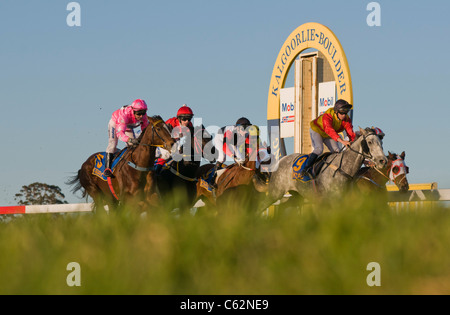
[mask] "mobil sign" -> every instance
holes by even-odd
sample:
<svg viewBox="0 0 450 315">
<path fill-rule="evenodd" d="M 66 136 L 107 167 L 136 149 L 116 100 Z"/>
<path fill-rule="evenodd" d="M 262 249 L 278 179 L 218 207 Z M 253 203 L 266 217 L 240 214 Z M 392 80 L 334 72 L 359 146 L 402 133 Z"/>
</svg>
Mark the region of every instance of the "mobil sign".
<svg viewBox="0 0 450 315">
<path fill-rule="evenodd" d="M 334 107 L 334 105 L 336 101 L 336 85 L 334 81 L 330 82 L 327 82 L 319 83 L 319 90 L 318 117 L 330 108 Z"/>
<path fill-rule="evenodd" d="M 285 88 L 280 90 L 280 137 L 283 138 L 294 137 L 295 109 L 295 87 L 290 88 Z"/>
</svg>

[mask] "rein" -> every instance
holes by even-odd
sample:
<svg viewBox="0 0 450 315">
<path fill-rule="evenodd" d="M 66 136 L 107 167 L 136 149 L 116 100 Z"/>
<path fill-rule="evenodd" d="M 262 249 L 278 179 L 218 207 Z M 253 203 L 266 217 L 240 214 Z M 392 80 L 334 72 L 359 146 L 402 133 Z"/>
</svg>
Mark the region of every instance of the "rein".
<svg viewBox="0 0 450 315">
<path fill-rule="evenodd" d="M 159 123 L 163 123 L 165 122 L 161 119 L 152 123 L 151 130 L 152 128 L 152 142 L 153 142 L 155 134 L 159 137 L 159 139 L 165 144 L 161 145 L 149 144 L 141 143 L 137 144 L 137 146 L 142 145 L 142 146 L 155 147 L 161 147 L 161 148 L 165 146 L 166 142 L 156 130 L 155 128 Z M 150 166 L 151 167 L 141 167 L 131 161 L 128 161 L 127 164 L 128 165 L 133 168 L 141 172 L 148 172 L 154 170 L 154 167 Z M 134 149 L 131 153 L 131 160 L 133 160 L 133 157 Z"/>
<path fill-rule="evenodd" d="M 346 147 L 344 146 L 333 158 L 330 162 L 324 161 L 324 163 L 328 166 L 326 167 L 330 167 L 335 170 L 335 172 L 333 176 L 334 177 L 338 171 L 343 175 L 353 181 L 354 177 L 345 172 L 342 168 L 342 163 L 344 155 L 344 150 Z M 372 154 L 368 155 L 363 152 L 361 152 L 354 150 L 351 146 L 347 146 L 347 149 L 357 154 L 362 156 L 366 159 L 373 162 L 373 158 Z M 331 164 L 334 160 L 340 153 L 341 158 L 340 161 L 339 166 L 334 166 L 336 165 Z M 364 139 L 360 142 L 365 141 L 366 141 L 366 137 L 365 135 L 361 135 Z"/>
</svg>

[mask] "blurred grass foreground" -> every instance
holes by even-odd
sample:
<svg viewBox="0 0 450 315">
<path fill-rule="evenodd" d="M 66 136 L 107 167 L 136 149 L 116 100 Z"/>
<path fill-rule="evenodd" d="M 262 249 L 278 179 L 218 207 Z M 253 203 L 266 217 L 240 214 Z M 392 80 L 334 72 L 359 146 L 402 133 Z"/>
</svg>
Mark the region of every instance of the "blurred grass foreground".
<svg viewBox="0 0 450 315">
<path fill-rule="evenodd" d="M 393 211 L 374 199 L 348 198 L 332 208 L 314 207 L 270 218 L 251 215 L 246 210 L 234 211 L 232 215 L 175 216 L 167 212 L 142 217 L 128 209 L 119 214 L 101 216 L 90 214 L 52 216 L 48 215 L 28 215 L 0 225 L 0 294 L 80 294 L 219 295 L 227 294 L 274 295 L 325 294 L 450 294 L 450 209 L 439 206 L 425 206 L 414 211 Z M 80 265 L 80 286 L 68 286 L 67 279 L 69 272 L 67 267 L 72 261 Z M 372 261 L 380 265 L 381 286 L 369 286 L 367 280 L 371 271 L 366 268 Z"/>
</svg>

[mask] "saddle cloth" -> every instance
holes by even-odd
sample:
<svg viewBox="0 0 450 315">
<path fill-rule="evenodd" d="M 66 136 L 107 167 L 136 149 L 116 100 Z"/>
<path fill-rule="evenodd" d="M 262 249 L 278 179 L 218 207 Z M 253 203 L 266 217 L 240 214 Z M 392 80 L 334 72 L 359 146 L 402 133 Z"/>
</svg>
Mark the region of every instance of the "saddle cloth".
<svg viewBox="0 0 450 315">
<path fill-rule="evenodd" d="M 214 175 L 217 174 L 215 180 L 216 185 L 218 181 L 218 180 L 222 174 L 226 171 L 226 168 L 221 169 L 217 170 L 214 174 L 214 168 L 212 168 L 207 172 L 200 178 L 199 177 L 200 186 L 204 188 L 210 192 L 212 192 L 212 188 L 211 185 Z"/>
<path fill-rule="evenodd" d="M 92 174 L 97 176 L 103 180 L 107 182 L 107 178 L 104 174 L 106 163 L 105 161 L 106 157 L 106 152 L 102 152 L 95 155 L 95 163 Z M 114 159 L 111 168 L 111 170 L 114 174 L 115 167 L 118 163 L 118 162 L 126 151 L 127 151 L 127 148 L 124 148 L 124 149 L 114 156 Z"/>
<path fill-rule="evenodd" d="M 306 182 L 311 181 L 310 175 L 306 175 L 302 176 L 301 173 L 302 171 L 305 167 L 306 163 L 309 158 L 309 155 L 301 155 L 295 159 L 292 165 L 292 179 L 301 181 L 302 182 Z"/>
</svg>

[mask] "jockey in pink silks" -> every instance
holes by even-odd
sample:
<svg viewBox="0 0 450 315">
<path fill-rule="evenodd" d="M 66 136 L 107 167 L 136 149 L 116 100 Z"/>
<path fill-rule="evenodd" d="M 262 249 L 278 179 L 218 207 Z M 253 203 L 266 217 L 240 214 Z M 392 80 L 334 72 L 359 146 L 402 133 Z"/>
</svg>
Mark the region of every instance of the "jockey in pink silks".
<svg viewBox="0 0 450 315">
<path fill-rule="evenodd" d="M 141 99 L 137 99 L 130 105 L 124 106 L 113 113 L 108 125 L 108 131 L 109 139 L 108 146 L 106 150 L 106 165 L 104 175 L 111 178 L 113 175 L 111 169 L 114 154 L 117 150 L 118 138 L 129 146 L 138 144 L 138 142 L 134 129 L 140 127 L 142 132 L 149 124 L 147 114 L 147 105 L 145 101 Z"/>
</svg>

